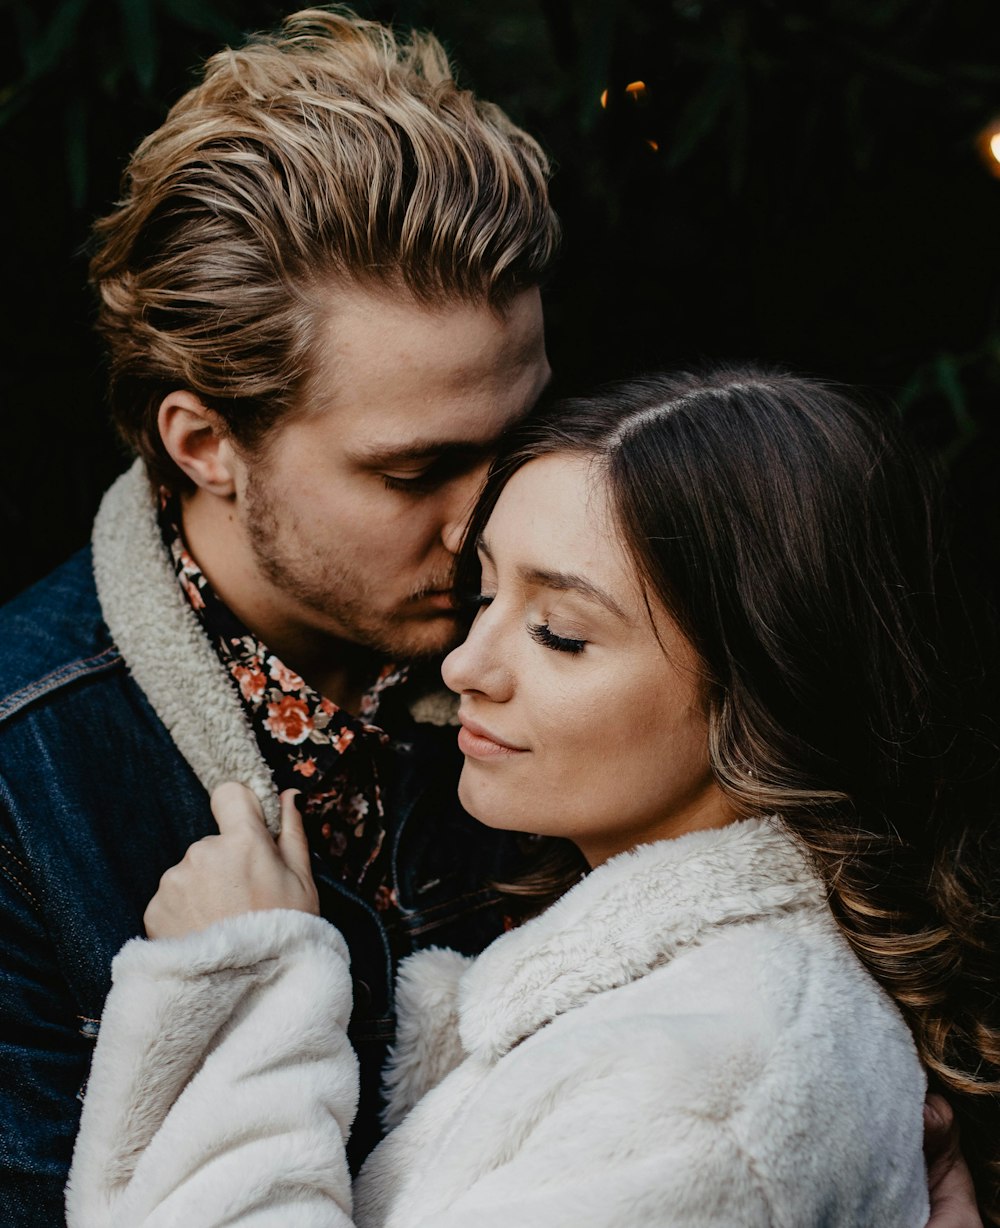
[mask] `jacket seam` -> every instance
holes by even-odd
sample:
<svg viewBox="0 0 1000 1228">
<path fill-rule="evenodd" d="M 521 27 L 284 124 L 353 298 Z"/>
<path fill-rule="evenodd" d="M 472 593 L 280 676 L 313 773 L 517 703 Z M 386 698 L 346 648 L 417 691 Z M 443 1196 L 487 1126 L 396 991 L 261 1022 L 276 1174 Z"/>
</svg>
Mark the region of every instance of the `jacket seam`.
<svg viewBox="0 0 1000 1228">
<path fill-rule="evenodd" d="M 0 864 L 0 871 L 13 882 L 36 909 L 41 913 L 41 905 L 34 895 L 7 866 Z"/>
<path fill-rule="evenodd" d="M 12 716 L 34 701 L 59 688 L 87 675 L 99 673 L 116 666 L 121 662 L 121 655 L 116 646 L 112 645 L 99 654 L 65 664 L 42 678 L 26 685 L 0 701 L 0 720 Z"/>
<path fill-rule="evenodd" d="M 10 849 L 0 843 L 0 848 L 10 860 L 16 863 L 21 870 L 30 876 L 30 870 L 27 864 Z"/>
</svg>

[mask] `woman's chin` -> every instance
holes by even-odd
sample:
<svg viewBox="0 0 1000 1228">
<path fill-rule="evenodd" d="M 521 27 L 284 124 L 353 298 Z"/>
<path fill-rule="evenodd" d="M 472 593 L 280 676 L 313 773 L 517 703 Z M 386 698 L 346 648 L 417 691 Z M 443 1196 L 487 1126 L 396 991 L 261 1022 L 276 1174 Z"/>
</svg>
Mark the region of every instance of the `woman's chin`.
<svg viewBox="0 0 1000 1228">
<path fill-rule="evenodd" d="M 467 796 L 465 791 L 460 787 L 458 791 L 459 800 L 466 812 L 483 825 L 498 830 L 513 830 L 509 820 L 509 812 L 484 802 L 475 796 Z"/>
<path fill-rule="evenodd" d="M 520 811 L 520 807 L 505 799 L 495 790 L 481 787 L 481 782 L 474 779 L 475 769 L 467 765 L 463 768 L 458 787 L 458 798 L 466 812 L 485 826 L 493 829 L 538 834 L 537 824 L 532 824 Z"/>
</svg>

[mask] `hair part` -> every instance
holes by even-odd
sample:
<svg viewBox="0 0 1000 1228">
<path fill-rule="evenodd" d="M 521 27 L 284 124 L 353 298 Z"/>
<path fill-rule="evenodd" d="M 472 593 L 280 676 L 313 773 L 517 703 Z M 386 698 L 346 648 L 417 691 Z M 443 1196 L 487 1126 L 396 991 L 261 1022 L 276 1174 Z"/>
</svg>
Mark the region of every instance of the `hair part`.
<svg viewBox="0 0 1000 1228">
<path fill-rule="evenodd" d="M 474 545 L 510 476 L 529 461 L 551 453 L 590 456 L 605 483 L 619 529 L 650 601 L 666 609 L 699 655 L 709 726 L 709 759 L 715 779 L 740 816 L 777 814 L 810 856 L 827 886 L 832 914 L 862 962 L 896 1001 L 912 1031 L 923 1062 L 956 1109 L 985 1217 L 1000 1225 L 1000 1003 L 995 989 L 1000 913 L 996 884 L 996 744 L 982 703 L 983 667 L 972 652 L 968 618 L 950 570 L 934 474 L 888 417 L 862 408 L 830 385 L 777 372 L 749 367 L 646 377 L 559 406 L 518 432 L 491 472 L 469 529 L 458 573 L 465 589 L 479 581 Z M 579 861 L 566 849 L 559 874 L 549 870 L 527 887 L 550 900 L 579 876 Z"/>
<path fill-rule="evenodd" d="M 166 393 L 182 387 L 198 395 L 239 445 L 249 450 L 298 407 L 328 305 L 338 283 L 403 289 L 421 304 L 454 298 L 502 309 L 519 291 L 542 283 L 554 259 L 560 231 L 547 197 L 548 161 L 538 145 L 497 107 L 457 87 L 441 43 L 424 32 L 402 37 L 345 9 L 311 9 L 289 16 L 276 34 L 254 36 L 240 50 L 226 49 L 206 62 L 202 81 L 177 101 L 162 126 L 139 145 L 124 174 L 122 201 L 94 227 L 95 247 L 89 273 L 100 298 L 98 326 L 108 348 L 113 419 L 127 444 L 143 457 L 154 480 L 169 486 L 189 484 L 163 447 L 157 424 L 158 409 Z"/>
</svg>

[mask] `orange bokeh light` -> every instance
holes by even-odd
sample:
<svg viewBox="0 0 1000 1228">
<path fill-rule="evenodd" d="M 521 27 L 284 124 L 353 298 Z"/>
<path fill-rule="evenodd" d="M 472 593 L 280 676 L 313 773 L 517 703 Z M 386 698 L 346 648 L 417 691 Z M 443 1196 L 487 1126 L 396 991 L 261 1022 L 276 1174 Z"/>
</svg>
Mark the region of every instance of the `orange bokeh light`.
<svg viewBox="0 0 1000 1228">
<path fill-rule="evenodd" d="M 980 134 L 977 140 L 977 146 L 981 157 L 987 169 L 993 176 L 1000 178 L 1000 116 L 991 122 Z"/>
<path fill-rule="evenodd" d="M 625 88 L 625 93 L 635 102 L 646 101 L 648 93 L 646 84 L 640 80 L 629 83 Z"/>
</svg>

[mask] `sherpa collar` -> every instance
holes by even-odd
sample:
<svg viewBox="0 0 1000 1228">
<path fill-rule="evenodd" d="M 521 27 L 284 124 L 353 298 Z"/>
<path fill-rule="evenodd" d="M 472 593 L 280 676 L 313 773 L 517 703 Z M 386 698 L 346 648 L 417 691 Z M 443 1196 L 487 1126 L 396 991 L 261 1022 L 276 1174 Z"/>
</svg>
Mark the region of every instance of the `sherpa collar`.
<svg viewBox="0 0 1000 1228">
<path fill-rule="evenodd" d="M 279 813 L 276 789 L 228 674 L 181 591 L 163 546 L 157 519 L 155 495 L 140 459 L 108 489 L 95 520 L 92 540 L 95 582 L 104 618 L 130 672 L 201 783 L 209 792 L 224 781 L 237 779 L 252 788 L 262 803 L 269 830 L 278 831 Z M 453 695 L 436 693 L 418 698 L 410 707 L 415 720 L 442 725 L 452 721 L 457 701 Z"/>
<path fill-rule="evenodd" d="M 595 995 L 626 984 L 671 961 L 678 952 L 703 940 L 710 930 L 749 920 L 824 906 L 824 889 L 794 842 L 776 819 L 748 819 L 721 829 L 694 832 L 624 852 L 599 867 L 541 915 L 496 940 L 462 976 L 458 991 L 461 1040 L 466 1051 L 494 1060 L 547 1023 Z"/>
</svg>

